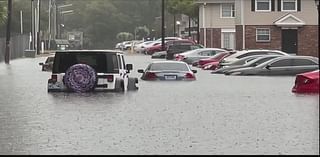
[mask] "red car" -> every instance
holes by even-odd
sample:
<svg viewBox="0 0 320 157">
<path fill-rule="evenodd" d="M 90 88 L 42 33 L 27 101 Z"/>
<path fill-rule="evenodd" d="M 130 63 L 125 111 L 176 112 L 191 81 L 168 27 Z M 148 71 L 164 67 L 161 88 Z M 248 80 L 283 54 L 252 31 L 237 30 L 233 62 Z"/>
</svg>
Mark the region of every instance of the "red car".
<svg viewBox="0 0 320 157">
<path fill-rule="evenodd" d="M 300 74 L 297 75 L 295 80 L 295 84 L 293 88 L 292 87 L 292 92 L 297 93 L 319 93 L 319 70 L 314 71 Z"/>
<path fill-rule="evenodd" d="M 204 68 L 205 65 L 212 62 L 216 62 L 218 63 L 223 59 L 231 54 L 230 52 L 221 52 L 223 53 L 219 53 L 215 55 L 212 57 L 204 59 L 200 59 L 198 62 L 198 67 L 203 68 Z"/>
</svg>

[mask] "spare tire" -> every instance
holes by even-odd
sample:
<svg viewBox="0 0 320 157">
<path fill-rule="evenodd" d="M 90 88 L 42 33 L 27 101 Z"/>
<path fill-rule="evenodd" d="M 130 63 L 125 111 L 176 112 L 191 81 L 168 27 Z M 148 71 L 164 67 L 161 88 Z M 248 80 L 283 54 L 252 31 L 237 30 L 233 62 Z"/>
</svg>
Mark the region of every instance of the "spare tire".
<svg viewBox="0 0 320 157">
<path fill-rule="evenodd" d="M 95 87 L 97 82 L 97 74 L 95 70 L 90 66 L 85 64 L 76 64 L 68 68 L 65 74 L 63 81 L 66 87 L 71 90 L 75 92 L 80 92 L 80 93 L 84 92 L 88 92 L 94 90 Z"/>
</svg>

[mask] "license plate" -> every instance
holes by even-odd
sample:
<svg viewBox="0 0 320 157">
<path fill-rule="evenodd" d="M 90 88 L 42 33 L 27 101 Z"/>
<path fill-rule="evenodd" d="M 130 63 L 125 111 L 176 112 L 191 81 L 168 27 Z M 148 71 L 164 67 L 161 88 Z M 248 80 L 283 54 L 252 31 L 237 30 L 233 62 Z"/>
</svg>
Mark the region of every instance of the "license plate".
<svg viewBox="0 0 320 157">
<path fill-rule="evenodd" d="M 177 76 L 173 75 L 165 75 L 165 80 L 176 80 L 177 78 Z"/>
</svg>

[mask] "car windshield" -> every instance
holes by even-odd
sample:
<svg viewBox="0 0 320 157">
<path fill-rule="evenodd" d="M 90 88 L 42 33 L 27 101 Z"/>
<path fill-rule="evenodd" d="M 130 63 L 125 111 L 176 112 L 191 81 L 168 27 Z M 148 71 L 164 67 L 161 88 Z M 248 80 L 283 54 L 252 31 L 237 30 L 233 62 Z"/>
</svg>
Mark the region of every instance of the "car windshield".
<svg viewBox="0 0 320 157">
<path fill-rule="evenodd" d="M 99 73 L 118 73 L 119 69 L 117 56 L 114 54 L 99 53 L 89 52 L 83 52 L 79 53 L 75 52 L 69 53 L 63 52 L 65 53 L 56 53 L 54 64 L 53 73 L 65 73 L 70 66 L 77 64 L 86 64 L 92 67 Z"/>
<path fill-rule="evenodd" d="M 152 63 L 147 70 L 154 71 L 189 71 L 189 69 L 187 65 L 183 63 Z"/>
</svg>

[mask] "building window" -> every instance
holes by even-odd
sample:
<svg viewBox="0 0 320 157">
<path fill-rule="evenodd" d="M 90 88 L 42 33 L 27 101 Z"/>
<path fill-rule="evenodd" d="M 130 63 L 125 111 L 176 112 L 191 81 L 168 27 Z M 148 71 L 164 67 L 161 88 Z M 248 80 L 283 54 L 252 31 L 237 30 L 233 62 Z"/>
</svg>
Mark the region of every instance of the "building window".
<svg viewBox="0 0 320 157">
<path fill-rule="evenodd" d="M 257 28 L 256 31 L 256 41 L 259 42 L 269 42 L 270 40 L 270 29 L 266 28 Z"/>
<path fill-rule="evenodd" d="M 221 17 L 224 18 L 231 18 L 235 17 L 235 7 L 233 3 L 223 3 L 225 4 L 221 4 Z"/>
<path fill-rule="evenodd" d="M 297 11 L 297 0 L 282 0 L 282 11 Z"/>
<path fill-rule="evenodd" d="M 259 11 L 271 11 L 271 0 L 256 0 L 256 5 L 255 3 L 256 9 L 254 10 Z"/>
</svg>

